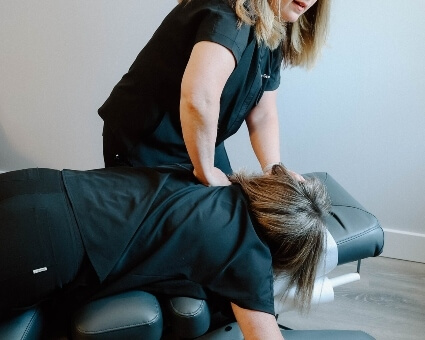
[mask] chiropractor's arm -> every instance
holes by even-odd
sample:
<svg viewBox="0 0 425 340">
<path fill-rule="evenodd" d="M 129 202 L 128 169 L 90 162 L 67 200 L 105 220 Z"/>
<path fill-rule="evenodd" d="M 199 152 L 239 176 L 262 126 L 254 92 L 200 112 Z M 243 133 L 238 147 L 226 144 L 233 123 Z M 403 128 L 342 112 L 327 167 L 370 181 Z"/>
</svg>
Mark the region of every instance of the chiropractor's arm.
<svg viewBox="0 0 425 340">
<path fill-rule="evenodd" d="M 246 120 L 252 147 L 259 162 L 263 169 L 270 164 L 275 164 L 280 162 L 280 151 L 279 128 L 278 114 L 276 102 L 277 94 L 277 90 L 275 91 L 266 91 L 259 102 L 251 111 Z"/>
<path fill-rule="evenodd" d="M 187 66 L 183 76 L 181 87 L 180 116 L 184 141 L 193 166 L 195 175 L 203 184 L 217 186 L 230 184 L 226 175 L 219 169 L 214 167 L 215 144 L 217 135 L 218 120 L 220 109 L 220 98 L 226 82 L 235 66 L 235 60 L 233 54 L 226 48 L 213 42 L 203 41 L 196 44 L 193 49 Z"/>
<path fill-rule="evenodd" d="M 266 313 L 242 308 L 232 303 L 232 309 L 243 334 L 245 340 L 282 340 L 283 338 L 278 326 L 276 320 L 274 316 Z"/>
<path fill-rule="evenodd" d="M 246 123 L 248 128 L 251 144 L 255 154 L 260 163 L 262 169 L 266 172 L 271 170 L 271 165 L 276 164 L 280 162 L 280 149 L 279 126 L 278 113 L 276 101 L 277 99 L 277 90 L 272 91 L 265 91 L 260 101 L 251 111 L 246 119 Z M 292 171 L 288 170 L 294 178 L 300 181 L 304 181 L 304 178 L 300 175 Z"/>
</svg>

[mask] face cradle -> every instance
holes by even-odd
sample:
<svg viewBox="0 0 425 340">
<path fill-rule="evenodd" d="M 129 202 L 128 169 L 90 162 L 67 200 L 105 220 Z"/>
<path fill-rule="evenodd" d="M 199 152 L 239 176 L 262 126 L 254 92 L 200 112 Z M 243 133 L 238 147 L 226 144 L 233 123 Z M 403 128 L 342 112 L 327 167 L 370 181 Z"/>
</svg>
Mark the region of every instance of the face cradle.
<svg viewBox="0 0 425 340">
<path fill-rule="evenodd" d="M 280 15 L 282 20 L 286 22 L 293 22 L 297 21 L 300 16 L 306 12 L 309 8 L 315 4 L 317 0 L 301 0 L 297 1 L 291 0 L 280 0 Z"/>
</svg>

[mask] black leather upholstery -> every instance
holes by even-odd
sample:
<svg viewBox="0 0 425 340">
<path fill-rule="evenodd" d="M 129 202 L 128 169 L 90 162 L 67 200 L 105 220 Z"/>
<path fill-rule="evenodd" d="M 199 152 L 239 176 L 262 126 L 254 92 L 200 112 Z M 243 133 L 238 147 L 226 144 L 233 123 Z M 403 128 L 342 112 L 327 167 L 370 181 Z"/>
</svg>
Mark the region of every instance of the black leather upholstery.
<svg viewBox="0 0 425 340">
<path fill-rule="evenodd" d="M 340 340 L 374 340 L 375 338 L 366 333 L 361 331 L 345 330 L 324 330 L 314 331 L 308 330 L 302 331 L 294 330 L 286 330 L 281 332 L 284 336 L 285 340 Z"/>
<path fill-rule="evenodd" d="M 384 244 L 384 236 L 383 231 L 376 217 L 369 212 L 356 200 L 336 181 L 328 173 L 320 172 L 305 175 L 308 176 L 315 176 L 325 183 L 332 202 L 331 214 L 327 219 L 327 228 L 337 243 L 338 249 L 338 265 L 370 257 L 377 256 L 382 253 Z"/>
<path fill-rule="evenodd" d="M 285 340 L 374 340 L 374 338 L 366 333 L 361 331 L 345 330 L 281 330 Z M 244 340 L 243 336 L 237 323 L 232 323 L 199 338 L 196 340 Z"/>
<path fill-rule="evenodd" d="M 163 327 L 163 321 L 161 309 L 157 300 L 153 295 L 142 291 L 131 291 L 94 301 L 82 307 L 76 314 L 73 327 L 74 331 L 73 338 L 79 340 L 106 339 L 160 339 Z"/>
<path fill-rule="evenodd" d="M 210 325 L 211 316 L 207 301 L 184 297 L 177 297 L 169 300 L 168 302 L 169 322 L 174 334 L 175 334 L 182 338 L 193 338 L 198 337 L 206 333 Z"/>
<path fill-rule="evenodd" d="M 13 340 L 18 339 L 25 340 L 40 339 L 42 332 L 42 326 L 43 324 L 41 311 L 37 308 L 33 308 L 25 312 L 12 316 L 6 320 L 0 323 L 0 339 L 9 339 Z"/>
</svg>

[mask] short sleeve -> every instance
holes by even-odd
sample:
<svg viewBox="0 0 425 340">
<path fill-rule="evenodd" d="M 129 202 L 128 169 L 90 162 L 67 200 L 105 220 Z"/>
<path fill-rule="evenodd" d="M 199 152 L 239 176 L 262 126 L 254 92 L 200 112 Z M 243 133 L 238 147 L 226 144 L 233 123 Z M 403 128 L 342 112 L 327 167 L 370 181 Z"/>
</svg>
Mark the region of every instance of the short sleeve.
<svg viewBox="0 0 425 340">
<path fill-rule="evenodd" d="M 273 276 L 270 256 L 259 244 L 251 243 L 248 247 L 243 246 L 238 255 L 234 257 L 232 263 L 225 267 L 210 287 L 223 296 L 227 296 L 229 300 L 242 308 L 259 311 L 274 315 L 273 284 Z"/>
<path fill-rule="evenodd" d="M 220 5 L 206 9 L 207 13 L 201 23 L 195 39 L 195 43 L 202 41 L 209 41 L 217 43 L 229 49 L 233 54 L 238 63 L 247 45 L 251 27 L 245 24 L 240 25 L 234 11 L 229 7 L 221 3 Z"/>
<path fill-rule="evenodd" d="M 226 298 L 230 301 L 243 308 L 274 314 L 273 283 L 273 278 L 272 259 L 269 248 L 260 238 L 256 232 L 250 217 L 246 206 L 242 209 L 240 201 L 231 215 L 231 221 L 225 231 L 225 238 L 221 235 L 218 239 L 214 239 L 215 232 L 208 235 L 210 252 L 214 254 L 215 244 L 227 244 L 220 251 L 228 254 L 227 260 L 223 261 L 221 266 L 214 266 L 220 269 L 214 273 L 215 278 L 206 286 L 212 291 Z"/>
</svg>

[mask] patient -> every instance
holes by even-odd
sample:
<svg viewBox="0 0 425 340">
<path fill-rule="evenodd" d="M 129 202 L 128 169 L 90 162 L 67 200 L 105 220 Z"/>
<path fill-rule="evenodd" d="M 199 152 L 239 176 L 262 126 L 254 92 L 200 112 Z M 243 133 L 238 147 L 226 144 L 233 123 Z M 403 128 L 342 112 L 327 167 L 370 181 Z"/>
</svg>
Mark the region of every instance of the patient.
<svg viewBox="0 0 425 340">
<path fill-rule="evenodd" d="M 274 276 L 284 272 L 290 277 L 290 284 L 297 286 L 297 301 L 300 309 L 308 307 L 319 259 L 324 246 L 326 232 L 324 218 L 329 208 L 329 201 L 325 188 L 318 179 L 309 178 L 302 183 L 295 180 L 282 165 L 275 165 L 269 175 L 249 175 L 241 173 L 229 177 L 233 185 L 225 187 L 207 187 L 198 182 L 189 166 L 176 165 L 153 168 L 131 168 L 121 167 L 86 171 L 39 169 L 29 169 L 0 174 L 0 315 L 26 308 L 65 294 L 76 294 L 82 286 L 89 287 L 90 292 L 97 297 L 137 288 L 153 293 L 208 299 L 220 298 L 230 302 L 236 318 L 246 339 L 278 339 L 282 337 L 274 317 L 273 282 Z"/>
</svg>

